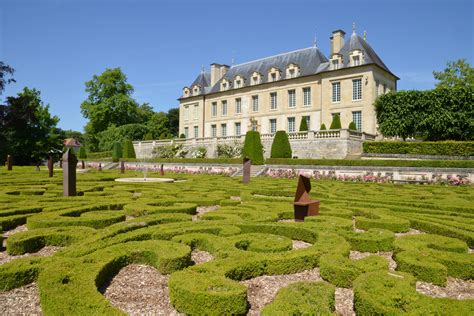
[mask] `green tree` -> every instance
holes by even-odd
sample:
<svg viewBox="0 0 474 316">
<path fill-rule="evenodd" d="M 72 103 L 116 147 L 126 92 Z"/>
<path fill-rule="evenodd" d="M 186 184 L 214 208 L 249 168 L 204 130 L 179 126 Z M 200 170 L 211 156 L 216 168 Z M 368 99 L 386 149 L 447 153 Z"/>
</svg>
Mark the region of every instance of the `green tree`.
<svg viewBox="0 0 474 316">
<path fill-rule="evenodd" d="M 149 126 L 142 124 L 127 124 L 118 127 L 114 126 L 110 126 L 108 129 L 97 134 L 98 147 L 99 151 L 105 151 L 112 150 L 115 142 L 122 142 L 126 139 L 135 140 L 142 140 L 146 134 L 150 132 Z"/>
<path fill-rule="evenodd" d="M 291 158 L 292 156 L 292 151 L 290 143 L 288 137 L 287 133 L 285 131 L 281 130 L 282 131 L 277 131 L 273 140 L 271 150 L 271 158 Z M 302 120 L 306 121 L 305 119 Z"/>
<path fill-rule="evenodd" d="M 136 156 L 133 144 L 131 140 L 128 139 L 124 141 L 123 148 L 123 158 L 136 158 Z"/>
<path fill-rule="evenodd" d="M 167 116 L 169 124 L 169 132 L 174 136 L 172 137 L 176 137 L 178 136 L 179 128 L 179 108 L 173 108 L 168 110 Z"/>
<path fill-rule="evenodd" d="M 147 141 L 154 140 L 153 134 L 151 132 L 147 132 L 149 133 L 146 133 L 143 139 L 143 140 Z"/>
<path fill-rule="evenodd" d="M 331 123 L 330 127 L 331 131 L 333 129 L 341 129 L 342 127 L 340 119 L 340 115 L 339 114 L 335 114 L 334 116 L 333 114 L 333 119 Z"/>
<path fill-rule="evenodd" d="M 133 87 L 128 83 L 125 75 L 119 67 L 112 69 L 106 69 L 100 76 L 94 75 L 92 80 L 86 82 L 86 90 L 88 97 L 81 105 L 81 112 L 84 117 L 89 120 L 84 129 L 88 135 L 88 145 L 91 150 L 97 151 L 98 147 L 98 143 L 97 134 L 114 125 L 118 126 L 135 123 L 145 123 L 151 116 L 151 107 L 146 104 L 141 106 L 130 96 L 133 92 Z"/>
<path fill-rule="evenodd" d="M 165 112 L 155 112 L 147 123 L 149 130 L 153 135 L 154 139 L 158 139 L 162 134 L 170 134 L 169 124 L 169 120 Z"/>
<path fill-rule="evenodd" d="M 264 164 L 263 151 L 263 146 L 262 146 L 259 132 L 255 131 L 247 131 L 245 138 L 244 147 L 242 153 L 243 158 L 250 158 L 252 165 L 260 165 Z"/>
<path fill-rule="evenodd" d="M 23 165 L 34 163 L 46 158 L 48 152 L 53 149 L 60 149 L 63 141 L 63 133 L 57 126 L 59 118 L 49 113 L 49 105 L 45 105 L 40 98 L 40 92 L 35 89 L 30 89 L 25 87 L 16 97 L 8 97 L 4 106 L 0 106 L 0 137 L 3 143 L 0 147 L 0 161 L 4 161 L 7 154 L 13 155 L 16 164 Z"/>
<path fill-rule="evenodd" d="M 84 146 L 80 147 L 78 154 L 78 159 L 87 159 L 87 155 L 86 150 Z"/>
<path fill-rule="evenodd" d="M 448 62 L 444 71 L 436 72 L 438 71 L 432 71 L 435 79 L 439 80 L 435 88 L 470 87 L 468 88 L 474 89 L 474 68 L 470 67 L 469 63 L 464 59 L 458 59 L 460 60 L 452 61 Z"/>
<path fill-rule="evenodd" d="M 118 162 L 121 157 L 122 159 L 123 154 L 122 150 L 122 146 L 121 146 L 120 142 L 115 142 L 113 147 L 112 156 L 112 161 L 117 162 Z"/>
<path fill-rule="evenodd" d="M 8 78 L 7 80 L 7 76 L 13 76 L 13 74 L 15 70 L 10 66 L 1 61 L 0 62 L 0 95 L 1 95 L 6 85 L 12 82 L 17 82 L 12 78 Z"/>
<path fill-rule="evenodd" d="M 308 131 L 308 127 L 306 118 L 304 115 L 301 120 L 300 127 L 299 126 L 299 131 Z"/>
</svg>

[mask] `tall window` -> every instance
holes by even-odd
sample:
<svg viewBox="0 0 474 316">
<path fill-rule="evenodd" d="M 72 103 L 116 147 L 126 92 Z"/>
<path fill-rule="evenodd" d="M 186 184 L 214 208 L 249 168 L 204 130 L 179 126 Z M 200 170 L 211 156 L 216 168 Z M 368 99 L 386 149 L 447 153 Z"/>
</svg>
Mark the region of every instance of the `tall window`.
<svg viewBox="0 0 474 316">
<path fill-rule="evenodd" d="M 339 69 L 339 60 L 337 59 L 335 60 L 333 60 L 332 63 L 333 69 L 335 70 Z"/>
<path fill-rule="evenodd" d="M 225 124 L 221 124 L 221 136 L 223 137 L 227 136 L 227 125 Z"/>
<path fill-rule="evenodd" d="M 353 65 L 356 66 L 360 65 L 360 57 L 358 56 L 353 56 Z"/>
<path fill-rule="evenodd" d="M 341 94 L 340 82 L 336 82 L 332 83 L 332 102 L 340 102 Z"/>
<path fill-rule="evenodd" d="M 288 120 L 288 132 L 295 132 L 295 117 L 289 117 Z"/>
<path fill-rule="evenodd" d="M 354 111 L 356 112 L 352 112 L 353 121 L 355 124 L 358 131 L 362 131 L 362 118 L 361 111 Z"/>
<path fill-rule="evenodd" d="M 190 128 L 186 127 L 185 126 L 184 131 L 185 138 L 189 138 L 189 129 Z"/>
<path fill-rule="evenodd" d="M 276 92 L 272 92 L 271 94 L 270 92 L 270 109 L 273 110 L 277 109 L 277 94 Z"/>
<path fill-rule="evenodd" d="M 258 96 L 252 96 L 252 111 L 254 112 L 258 112 L 259 108 L 258 100 Z"/>
<path fill-rule="evenodd" d="M 270 124 L 270 133 L 276 133 L 277 129 L 277 120 L 275 119 L 271 119 L 269 120 Z"/>
<path fill-rule="evenodd" d="M 353 87 L 353 95 L 352 97 L 353 101 L 362 99 L 362 80 L 360 79 L 354 79 L 353 81 L 352 79 Z"/>
<path fill-rule="evenodd" d="M 198 138 L 198 126 L 194 126 L 194 138 Z"/>
<path fill-rule="evenodd" d="M 235 136 L 240 136 L 241 134 L 241 124 L 240 122 L 236 122 L 235 125 Z"/>
<path fill-rule="evenodd" d="M 309 115 L 307 116 L 303 116 L 302 119 L 305 119 L 307 124 L 308 130 L 311 130 L 311 124 L 310 126 L 311 120 L 310 122 L 310 117 Z"/>
<path fill-rule="evenodd" d="M 271 76 L 271 80 L 272 82 L 276 81 L 276 73 L 272 73 Z"/>
<path fill-rule="evenodd" d="M 309 87 L 305 87 L 307 88 L 303 88 L 303 104 L 304 106 L 308 106 L 311 105 L 311 88 Z"/>
<path fill-rule="evenodd" d="M 211 106 L 211 115 L 212 117 L 216 117 L 217 115 L 217 102 L 213 102 Z"/>
<path fill-rule="evenodd" d="M 241 98 L 236 98 L 235 101 L 235 112 L 236 114 L 240 114 L 242 110 L 241 105 Z"/>
<path fill-rule="evenodd" d="M 235 88 L 240 88 L 241 86 L 241 80 L 236 80 L 235 83 Z"/>
<path fill-rule="evenodd" d="M 217 128 L 215 124 L 214 124 L 212 125 L 211 126 L 211 137 L 216 137 L 217 135 Z"/>
<path fill-rule="evenodd" d="M 221 106 L 222 104 L 222 116 L 227 116 L 227 101 L 222 101 Z"/>
<path fill-rule="evenodd" d="M 296 95 L 295 90 L 288 90 L 288 107 L 292 108 L 295 107 L 296 107 Z"/>
</svg>

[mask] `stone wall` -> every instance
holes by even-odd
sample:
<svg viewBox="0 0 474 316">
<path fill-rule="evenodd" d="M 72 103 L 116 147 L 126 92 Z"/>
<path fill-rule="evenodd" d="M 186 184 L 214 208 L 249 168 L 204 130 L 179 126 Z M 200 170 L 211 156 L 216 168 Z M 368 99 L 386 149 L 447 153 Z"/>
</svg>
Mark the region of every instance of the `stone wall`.
<svg viewBox="0 0 474 316">
<path fill-rule="evenodd" d="M 292 149 L 293 155 L 301 159 L 306 158 L 320 159 L 324 158 L 331 159 L 343 159 L 350 155 L 360 155 L 362 152 L 362 142 L 368 140 L 373 140 L 375 136 L 345 129 L 340 130 L 316 131 L 291 133 L 288 135 Z M 245 136 L 218 137 L 214 137 L 186 139 L 147 141 L 134 142 L 135 153 L 138 159 L 148 158 L 152 158 L 153 154 L 153 148 L 160 146 L 168 146 L 174 144 L 182 144 L 190 153 L 195 149 L 202 146 L 207 149 L 207 158 L 217 158 L 217 144 L 243 143 Z M 262 134 L 261 139 L 264 150 L 264 155 L 267 159 L 270 155 L 274 134 Z"/>
</svg>

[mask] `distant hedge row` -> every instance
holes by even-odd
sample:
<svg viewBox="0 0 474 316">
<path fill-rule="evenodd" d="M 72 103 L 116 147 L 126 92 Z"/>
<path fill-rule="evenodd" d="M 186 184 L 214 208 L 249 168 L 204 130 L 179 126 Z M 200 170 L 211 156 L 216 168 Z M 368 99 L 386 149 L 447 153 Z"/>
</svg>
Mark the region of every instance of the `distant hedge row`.
<svg viewBox="0 0 474 316">
<path fill-rule="evenodd" d="M 378 142 L 363 142 L 363 152 L 366 153 L 395 154 L 406 154 L 429 155 L 463 156 L 474 156 L 474 141 L 459 142 L 459 141 L 428 142 L 413 142 L 391 141 L 382 141 Z"/>
</svg>

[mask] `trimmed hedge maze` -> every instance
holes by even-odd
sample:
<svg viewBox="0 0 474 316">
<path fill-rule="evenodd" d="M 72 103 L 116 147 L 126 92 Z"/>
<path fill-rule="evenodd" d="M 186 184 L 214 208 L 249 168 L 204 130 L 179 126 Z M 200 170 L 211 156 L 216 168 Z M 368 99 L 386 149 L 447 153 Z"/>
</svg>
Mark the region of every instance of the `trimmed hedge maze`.
<svg viewBox="0 0 474 316">
<path fill-rule="evenodd" d="M 247 288 L 240 281 L 264 275 L 291 274 L 318 267 L 324 281 L 295 283 L 280 290 L 273 302 L 263 309 L 262 315 L 307 314 L 335 314 L 335 287 L 354 288 L 354 310 L 361 315 L 384 314 L 427 314 L 466 315 L 474 313 L 474 301 L 431 297 L 417 292 L 415 286 L 417 280 L 444 286 L 450 277 L 466 280 L 474 280 L 474 255 L 470 251 L 474 246 L 474 196 L 472 187 L 454 187 L 313 181 L 312 198 L 321 200 L 320 215 L 308 218 L 302 224 L 289 221 L 293 216 L 292 203 L 297 179 L 252 178 L 250 185 L 243 185 L 240 178 L 199 175 L 165 175 L 182 181 L 171 183 L 120 183 L 113 180 L 120 175 L 115 171 L 89 172 L 77 175 L 79 196 L 63 198 L 61 172 L 48 179 L 46 171 L 37 172 L 30 168 L 15 167 L 10 173 L 0 168 L 0 230 L 7 231 L 26 224 L 28 230 L 6 237 L 6 252 L 11 256 L 35 252 L 46 246 L 62 247 L 51 257 L 21 257 L 0 266 L 0 291 L 7 291 L 34 282 L 38 284 L 42 309 L 45 315 L 118 315 L 124 313 L 112 306 L 100 292 L 122 268 L 133 263 L 148 264 L 169 277 L 170 302 L 178 311 L 188 314 L 244 314 L 248 311 Z M 350 252 L 392 252 L 398 271 L 390 271 L 387 258 L 371 255 L 359 260 L 350 259 Z M 191 252 L 196 249 L 209 252 L 215 259 L 197 266 L 191 259 Z M 293 249 L 294 239 L 311 244 L 307 248 Z M 212 206 L 214 211 L 196 215 L 200 207 Z M 414 228 L 423 234 L 405 234 Z"/>
</svg>

